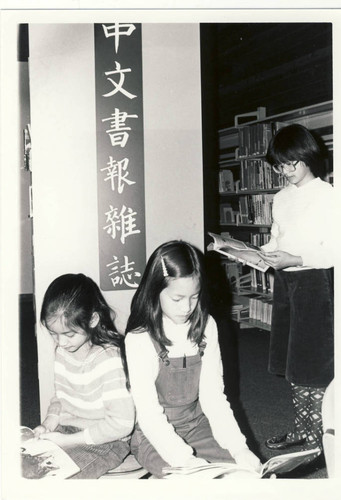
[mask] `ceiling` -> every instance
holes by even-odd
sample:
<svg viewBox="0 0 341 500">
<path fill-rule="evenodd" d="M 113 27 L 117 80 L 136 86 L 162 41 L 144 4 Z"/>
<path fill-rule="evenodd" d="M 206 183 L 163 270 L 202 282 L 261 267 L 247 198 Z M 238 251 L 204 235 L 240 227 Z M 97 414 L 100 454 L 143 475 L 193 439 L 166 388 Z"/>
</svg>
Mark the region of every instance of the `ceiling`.
<svg viewBox="0 0 341 500">
<path fill-rule="evenodd" d="M 256 110 L 258 106 L 266 107 L 268 116 L 296 108 L 332 100 L 332 23 L 228 23 L 220 24 L 204 24 L 201 31 L 204 42 L 207 37 L 211 39 L 215 64 L 214 68 L 217 91 L 219 128 L 233 126 L 234 115 Z"/>
</svg>

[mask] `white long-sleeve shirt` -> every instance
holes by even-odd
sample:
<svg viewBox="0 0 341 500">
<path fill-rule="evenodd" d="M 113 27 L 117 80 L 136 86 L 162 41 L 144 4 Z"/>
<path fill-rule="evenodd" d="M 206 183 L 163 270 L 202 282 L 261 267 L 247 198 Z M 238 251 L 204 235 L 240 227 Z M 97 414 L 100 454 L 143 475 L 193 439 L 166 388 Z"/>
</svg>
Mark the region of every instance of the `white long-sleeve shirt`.
<svg viewBox="0 0 341 500">
<path fill-rule="evenodd" d="M 155 383 L 159 368 L 159 358 L 148 333 L 142 333 L 128 333 L 126 337 L 126 350 L 132 395 L 135 403 L 137 414 L 137 420 L 142 431 L 164 460 L 172 466 L 183 466 L 193 454 L 193 449 L 175 432 L 174 428 L 168 421 L 163 408 L 159 403 Z M 224 390 L 222 365 L 216 323 L 210 316 L 205 331 L 205 339 L 207 343 L 202 360 L 202 366 L 199 387 L 199 400 L 203 411 L 209 421 L 214 437 L 221 447 L 229 450 L 233 456 L 239 451 L 246 446 L 246 439 L 240 430 L 223 390 Z M 164 328 L 167 338 L 172 341 L 173 345 L 167 347 L 169 358 L 195 355 L 198 351 L 198 346 L 187 339 L 189 324 L 176 325 L 170 320 L 164 317 Z"/>
<path fill-rule="evenodd" d="M 270 241 L 261 247 L 265 251 L 283 250 L 293 255 L 302 257 L 304 267 L 287 267 L 285 271 L 313 268 L 331 268 L 334 264 L 334 246 L 333 242 L 335 230 L 334 218 L 336 208 L 334 200 L 334 189 L 330 184 L 317 177 L 302 186 L 289 185 L 277 193 L 274 198 L 272 211 L 273 221 Z"/>
</svg>

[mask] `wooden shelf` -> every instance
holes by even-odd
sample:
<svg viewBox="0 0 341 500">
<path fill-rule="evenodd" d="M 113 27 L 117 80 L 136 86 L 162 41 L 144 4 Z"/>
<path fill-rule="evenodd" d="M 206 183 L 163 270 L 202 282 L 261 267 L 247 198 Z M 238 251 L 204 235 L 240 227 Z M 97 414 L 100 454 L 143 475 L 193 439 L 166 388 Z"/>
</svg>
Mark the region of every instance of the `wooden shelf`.
<svg viewBox="0 0 341 500">
<path fill-rule="evenodd" d="M 264 119 L 257 121 L 251 121 L 237 127 L 230 127 L 218 130 L 219 138 L 219 149 L 222 150 L 233 148 L 238 146 L 238 128 L 247 125 L 251 125 L 257 123 L 262 123 L 272 121 L 281 121 L 288 124 L 295 123 L 301 124 L 310 129 L 314 130 L 320 128 L 333 128 L 333 101 L 327 101 L 325 102 L 301 108 L 275 115 L 269 116 Z M 329 135 L 327 132 L 327 135 L 322 137 L 329 146 Z"/>
<path fill-rule="evenodd" d="M 271 331 L 271 325 L 266 324 L 259 321 L 248 319 L 246 321 L 246 319 L 239 322 L 238 322 L 241 328 L 257 328 L 268 331 Z"/>
<path fill-rule="evenodd" d="M 219 226 L 222 227 L 226 226 L 227 227 L 231 227 L 240 228 L 238 227 L 247 228 L 257 228 L 264 227 L 271 228 L 271 225 L 267 224 L 244 224 L 246 223 L 240 224 L 234 223 L 230 222 L 232 223 L 219 223 Z"/>
<path fill-rule="evenodd" d="M 272 293 L 263 291 L 250 287 L 246 289 L 237 289 L 233 292 L 237 297 L 241 296 L 245 296 L 256 295 L 260 297 L 268 298 L 272 299 L 273 295 Z"/>
<path fill-rule="evenodd" d="M 282 188 L 269 188 L 269 189 L 249 190 L 234 191 L 226 192 L 219 192 L 219 196 L 230 197 L 248 195 L 253 195 L 265 193 L 276 193 Z"/>
</svg>

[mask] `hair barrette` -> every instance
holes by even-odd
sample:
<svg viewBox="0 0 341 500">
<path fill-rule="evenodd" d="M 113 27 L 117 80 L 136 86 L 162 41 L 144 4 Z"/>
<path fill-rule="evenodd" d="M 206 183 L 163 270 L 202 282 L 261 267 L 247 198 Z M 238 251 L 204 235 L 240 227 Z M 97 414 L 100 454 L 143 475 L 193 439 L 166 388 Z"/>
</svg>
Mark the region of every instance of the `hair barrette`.
<svg viewBox="0 0 341 500">
<path fill-rule="evenodd" d="M 161 262 L 162 266 L 163 274 L 164 277 L 168 277 L 169 276 L 165 263 L 163 256 L 161 256 Z"/>
</svg>

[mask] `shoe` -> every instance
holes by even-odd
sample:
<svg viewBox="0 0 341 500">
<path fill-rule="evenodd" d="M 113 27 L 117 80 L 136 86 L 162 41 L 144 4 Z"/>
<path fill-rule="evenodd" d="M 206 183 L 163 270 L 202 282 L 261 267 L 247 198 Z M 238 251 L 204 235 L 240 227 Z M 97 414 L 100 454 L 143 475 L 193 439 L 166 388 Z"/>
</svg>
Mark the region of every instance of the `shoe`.
<svg viewBox="0 0 341 500">
<path fill-rule="evenodd" d="M 286 439 L 288 434 L 284 434 L 286 435 L 272 437 L 265 442 L 265 444 L 267 448 L 276 450 L 279 449 L 286 449 L 295 446 L 301 445 L 305 443 L 307 438 L 303 438 L 295 441 L 289 442 Z"/>
</svg>

